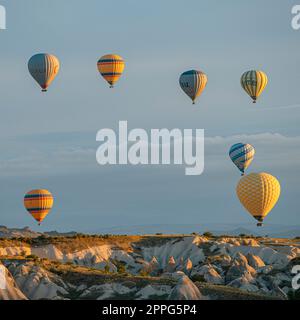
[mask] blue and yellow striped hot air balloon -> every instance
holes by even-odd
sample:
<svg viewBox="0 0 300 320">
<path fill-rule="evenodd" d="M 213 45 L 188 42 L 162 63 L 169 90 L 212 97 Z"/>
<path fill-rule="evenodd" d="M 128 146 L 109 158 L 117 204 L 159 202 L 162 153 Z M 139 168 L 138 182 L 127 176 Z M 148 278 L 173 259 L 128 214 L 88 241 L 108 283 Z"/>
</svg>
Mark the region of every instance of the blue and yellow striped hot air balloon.
<svg viewBox="0 0 300 320">
<path fill-rule="evenodd" d="M 35 55 L 31 57 L 28 63 L 28 68 L 31 75 L 41 87 L 43 92 L 46 92 L 49 86 L 58 74 L 60 68 L 60 64 L 58 58 L 53 55 L 48 54 L 44 53 L 40 53 Z"/>
<path fill-rule="evenodd" d="M 103 77 L 110 85 L 111 88 L 113 88 L 114 84 L 118 81 L 123 72 L 125 67 L 125 63 L 123 58 L 121 56 L 113 54 L 109 54 L 101 57 L 98 61 L 97 66 L 100 73 Z"/>
<path fill-rule="evenodd" d="M 193 102 L 194 105 L 196 100 L 198 96 L 199 97 L 205 88 L 208 80 L 206 75 L 204 72 L 195 70 L 191 70 L 185 72 L 180 76 L 179 83 L 183 91 L 190 97 Z"/>
<path fill-rule="evenodd" d="M 258 98 L 262 93 L 266 87 L 268 83 L 268 78 L 266 74 L 262 71 L 252 70 L 244 73 L 241 78 L 241 85 L 242 87 L 253 100 L 253 103 L 257 103 L 256 102 Z"/>
<path fill-rule="evenodd" d="M 52 195 L 48 190 L 42 189 L 38 189 L 27 192 L 24 198 L 24 205 L 26 209 L 39 224 L 40 225 L 50 211 L 52 209 L 54 200 Z"/>
<path fill-rule="evenodd" d="M 255 150 L 253 146 L 249 144 L 239 143 L 233 145 L 230 149 L 229 154 L 230 157 L 233 162 L 241 172 L 243 176 L 245 172 L 245 171 L 249 166 L 251 163 L 253 159 L 255 154 Z"/>
</svg>

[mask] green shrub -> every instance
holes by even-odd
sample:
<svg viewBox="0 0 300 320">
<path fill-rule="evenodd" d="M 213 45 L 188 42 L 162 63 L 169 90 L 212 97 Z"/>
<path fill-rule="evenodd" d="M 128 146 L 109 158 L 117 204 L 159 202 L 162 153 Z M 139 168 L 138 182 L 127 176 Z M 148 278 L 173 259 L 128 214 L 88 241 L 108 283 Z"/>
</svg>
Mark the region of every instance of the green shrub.
<svg viewBox="0 0 300 320">
<path fill-rule="evenodd" d="M 149 276 L 149 272 L 145 271 L 146 270 L 141 270 L 139 273 L 140 276 L 143 277 L 148 277 Z"/>
<path fill-rule="evenodd" d="M 117 267 L 117 272 L 120 274 L 125 274 L 126 272 L 126 270 L 125 265 L 121 264 L 120 263 Z"/>
<path fill-rule="evenodd" d="M 207 231 L 203 233 L 203 237 L 204 236 L 208 238 L 210 238 L 214 236 L 213 233 L 212 233 L 208 231 Z"/>
<path fill-rule="evenodd" d="M 104 272 L 106 273 L 110 273 L 110 268 L 108 264 L 106 264 L 104 268 Z"/>
<path fill-rule="evenodd" d="M 192 276 L 191 279 L 193 282 L 206 282 L 204 278 L 204 276 L 197 274 L 196 274 Z"/>
<path fill-rule="evenodd" d="M 300 289 L 296 290 L 291 290 L 288 292 L 288 296 L 289 300 L 300 300 Z"/>
<path fill-rule="evenodd" d="M 32 255 L 28 255 L 27 254 L 26 259 L 37 261 L 41 259 L 37 256 L 35 255 L 30 254 Z"/>
</svg>

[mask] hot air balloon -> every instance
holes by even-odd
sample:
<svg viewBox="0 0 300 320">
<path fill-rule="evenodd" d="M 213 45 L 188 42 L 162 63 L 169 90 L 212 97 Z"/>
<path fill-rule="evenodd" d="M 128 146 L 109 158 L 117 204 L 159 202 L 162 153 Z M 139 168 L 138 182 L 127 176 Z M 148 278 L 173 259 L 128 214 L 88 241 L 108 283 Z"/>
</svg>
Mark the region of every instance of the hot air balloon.
<svg viewBox="0 0 300 320">
<path fill-rule="evenodd" d="M 248 71 L 243 74 L 241 78 L 241 85 L 242 87 L 253 100 L 253 103 L 256 103 L 256 101 L 261 94 L 264 90 L 267 85 L 268 81 L 268 77 L 263 71 L 259 71 L 253 70 L 252 71 Z"/>
<path fill-rule="evenodd" d="M 205 88 L 208 80 L 206 74 L 201 71 L 194 70 L 190 70 L 185 72 L 180 76 L 179 83 L 183 91 L 190 97 L 193 102 L 194 105 L 196 100 L 198 96 L 199 97 Z"/>
<path fill-rule="evenodd" d="M 110 84 L 110 88 L 113 88 L 114 84 L 118 81 L 123 72 L 125 67 L 125 63 L 123 59 L 123 58 L 118 55 L 113 54 L 109 54 L 101 57 L 98 61 L 97 65 L 100 73 L 106 81 Z"/>
<path fill-rule="evenodd" d="M 33 217 L 38 223 L 40 225 L 50 211 L 53 205 L 53 201 L 54 201 L 52 194 L 47 190 L 43 189 L 37 189 L 29 192 L 25 195 L 24 200 L 24 205 L 27 210 Z"/>
<path fill-rule="evenodd" d="M 230 149 L 229 154 L 230 157 L 233 162 L 241 172 L 243 177 L 245 171 L 249 166 L 251 163 L 253 159 L 255 154 L 255 150 L 253 146 L 249 144 L 239 143 L 233 145 Z"/>
<path fill-rule="evenodd" d="M 264 173 L 252 173 L 248 175 L 243 177 L 239 182 L 236 189 L 237 195 L 240 201 L 245 208 L 258 222 L 257 226 L 262 226 L 264 219 L 273 208 L 277 202 L 279 198 L 280 194 L 280 184 L 278 180 L 270 174 Z"/>
<path fill-rule="evenodd" d="M 60 68 L 60 64 L 58 58 L 53 55 L 41 53 L 35 55 L 31 57 L 28 63 L 28 68 L 31 75 L 36 81 L 40 86 L 42 88 L 42 92 L 46 92 L 49 86 L 58 74 Z"/>
</svg>

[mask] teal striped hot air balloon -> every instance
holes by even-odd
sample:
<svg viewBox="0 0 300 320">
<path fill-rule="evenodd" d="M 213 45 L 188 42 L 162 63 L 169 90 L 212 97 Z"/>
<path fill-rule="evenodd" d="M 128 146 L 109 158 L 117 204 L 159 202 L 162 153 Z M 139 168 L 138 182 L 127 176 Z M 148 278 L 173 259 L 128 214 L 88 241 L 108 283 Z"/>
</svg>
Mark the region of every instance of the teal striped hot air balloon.
<svg viewBox="0 0 300 320">
<path fill-rule="evenodd" d="M 229 154 L 230 157 L 233 162 L 241 172 L 243 176 L 245 172 L 245 171 L 249 166 L 251 163 L 253 159 L 255 154 L 255 150 L 253 146 L 249 144 L 239 143 L 233 145 L 230 149 Z"/>
</svg>

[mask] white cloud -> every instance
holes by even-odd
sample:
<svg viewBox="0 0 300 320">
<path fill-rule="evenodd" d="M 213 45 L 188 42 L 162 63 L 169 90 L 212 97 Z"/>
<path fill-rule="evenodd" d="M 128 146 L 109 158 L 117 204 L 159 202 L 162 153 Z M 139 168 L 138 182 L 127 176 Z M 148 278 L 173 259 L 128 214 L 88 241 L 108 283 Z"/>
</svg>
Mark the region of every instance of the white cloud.
<svg viewBox="0 0 300 320">
<path fill-rule="evenodd" d="M 205 137 L 205 170 L 221 170 L 232 165 L 228 156 L 228 152 L 231 145 L 239 142 L 250 143 L 256 148 L 255 164 L 256 168 L 261 168 L 284 167 L 293 166 L 294 171 L 296 166 L 300 166 L 300 136 L 291 137 L 282 135 L 278 133 L 260 133 L 258 134 L 225 136 Z M 47 174 L 69 174 L 93 170 L 99 170 L 100 166 L 96 163 L 96 152 L 98 145 L 95 144 L 95 148 L 89 146 L 85 148 L 67 146 L 68 142 L 64 140 L 65 148 L 61 145 L 52 147 L 50 151 L 45 151 L 45 147 L 38 143 L 33 147 L 28 150 L 21 149 L 20 154 L 15 155 L 15 150 L 19 150 L 16 145 L 12 150 L 14 155 L 7 154 L 0 156 L 0 169 L 3 175 L 24 175 Z M 113 170 L 114 166 L 109 168 Z"/>
<path fill-rule="evenodd" d="M 207 137 L 205 151 L 206 159 L 205 164 L 206 170 L 212 169 L 212 170 L 217 171 L 224 170 L 224 166 L 227 167 L 231 165 L 228 154 L 231 145 L 239 142 L 252 144 L 255 148 L 256 152 L 254 160 L 249 170 L 266 171 L 273 170 L 277 171 L 282 169 L 287 170 L 294 170 L 300 166 L 300 136 L 285 136 L 278 133 L 258 133 L 260 134 L 242 135 L 237 135 L 225 137 L 218 136 L 216 137 Z"/>
</svg>

